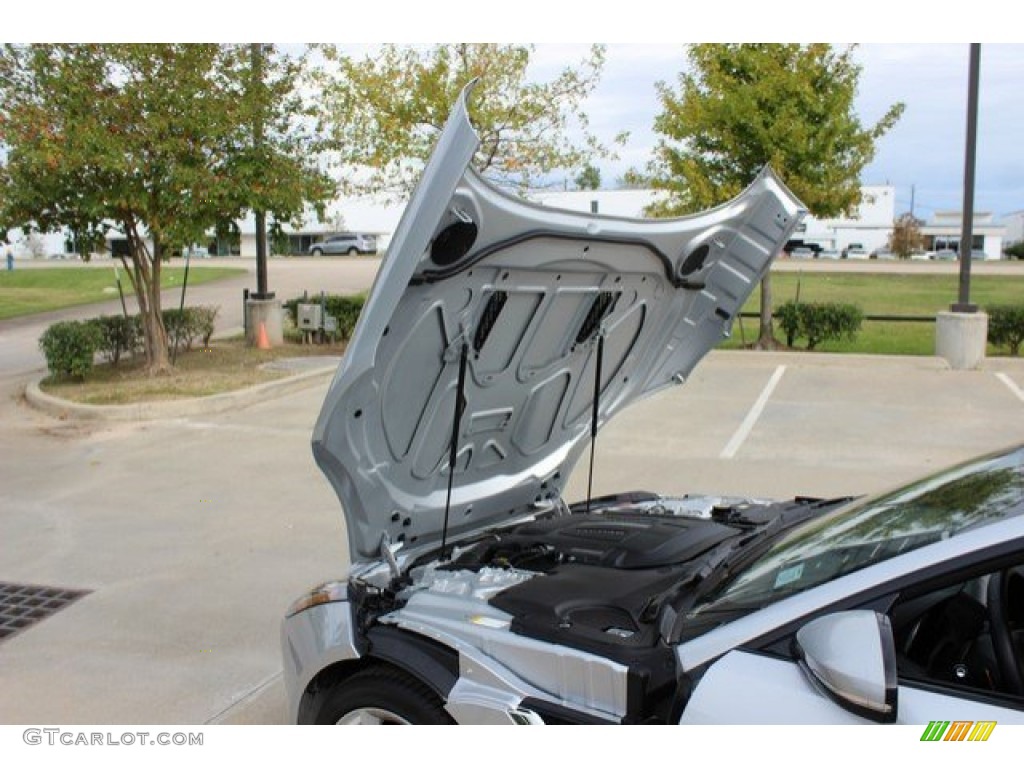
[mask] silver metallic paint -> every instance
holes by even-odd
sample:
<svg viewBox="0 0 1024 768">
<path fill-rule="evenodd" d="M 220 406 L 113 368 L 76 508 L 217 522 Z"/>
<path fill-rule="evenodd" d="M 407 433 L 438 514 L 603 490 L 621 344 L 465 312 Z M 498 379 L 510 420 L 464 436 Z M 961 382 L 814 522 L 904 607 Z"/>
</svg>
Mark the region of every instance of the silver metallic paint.
<svg viewBox="0 0 1024 768">
<path fill-rule="evenodd" d="M 485 674 L 527 697 L 533 688 L 544 698 L 602 717 L 622 717 L 626 712 L 628 669 L 624 665 L 593 654 L 513 634 L 508 629 L 473 623 L 474 616 L 504 617 L 509 623 L 512 617 L 485 604 L 452 596 L 422 592 L 413 595 L 403 608 L 381 617 L 380 621 L 429 637 L 456 650 L 475 665 L 475 674 Z"/>
<path fill-rule="evenodd" d="M 453 111 L 396 232 L 352 340 L 327 395 L 313 434 L 313 454 L 337 493 L 345 512 L 352 563 L 378 559 L 383 534 L 415 554 L 437 546 L 442 537 L 449 471 L 448 454 L 462 344 L 470 344 L 466 394 L 448 530 L 448 542 L 533 514 L 535 504 L 557 501 L 589 438 L 596 346 L 593 336 L 577 334 L 601 293 L 618 297 L 599 327 L 605 341 L 599 419 L 602 425 L 627 405 L 684 379 L 706 352 L 728 334 L 734 317 L 806 211 L 767 167 L 737 199 L 709 211 L 679 219 L 639 220 L 564 211 L 533 204 L 494 188 L 469 166 L 479 140 L 470 126 L 464 93 Z M 461 261 L 443 268 L 431 260 L 431 243 L 448 225 L 469 219 L 478 227 L 476 239 Z M 484 346 L 475 349 L 475 338 L 494 295 L 507 298 Z M 697 250 L 707 251 L 699 267 L 692 257 Z"/>
<path fill-rule="evenodd" d="M 283 675 L 288 705 L 289 722 L 298 722 L 299 709 L 303 695 L 310 682 L 319 672 L 336 663 L 358 659 L 360 655 L 356 647 L 350 602 L 344 601 L 320 604 L 286 618 L 281 624 L 281 641 L 283 661 Z"/>
</svg>

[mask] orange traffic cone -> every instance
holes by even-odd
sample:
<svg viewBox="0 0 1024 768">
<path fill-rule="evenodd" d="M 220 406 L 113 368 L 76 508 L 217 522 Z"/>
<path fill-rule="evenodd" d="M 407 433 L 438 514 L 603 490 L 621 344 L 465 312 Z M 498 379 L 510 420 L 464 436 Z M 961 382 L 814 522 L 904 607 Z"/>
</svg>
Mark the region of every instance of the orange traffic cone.
<svg viewBox="0 0 1024 768">
<path fill-rule="evenodd" d="M 256 345 L 258 349 L 264 350 L 268 350 L 271 348 L 266 329 L 265 324 L 262 320 L 259 326 Z"/>
</svg>

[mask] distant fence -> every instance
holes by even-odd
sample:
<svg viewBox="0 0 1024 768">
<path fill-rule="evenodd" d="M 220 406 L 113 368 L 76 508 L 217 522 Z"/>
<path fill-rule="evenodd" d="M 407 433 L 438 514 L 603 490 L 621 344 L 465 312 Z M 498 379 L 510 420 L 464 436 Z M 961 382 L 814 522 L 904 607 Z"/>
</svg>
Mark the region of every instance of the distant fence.
<svg viewBox="0 0 1024 768">
<path fill-rule="evenodd" d="M 864 315 L 862 319 L 866 322 L 903 322 L 934 323 L 937 318 L 933 315 L 926 316 L 916 315 Z M 760 318 L 760 313 L 754 312 L 742 312 L 739 317 L 755 319 Z M 773 318 L 778 317 L 777 313 L 773 313 Z"/>
</svg>

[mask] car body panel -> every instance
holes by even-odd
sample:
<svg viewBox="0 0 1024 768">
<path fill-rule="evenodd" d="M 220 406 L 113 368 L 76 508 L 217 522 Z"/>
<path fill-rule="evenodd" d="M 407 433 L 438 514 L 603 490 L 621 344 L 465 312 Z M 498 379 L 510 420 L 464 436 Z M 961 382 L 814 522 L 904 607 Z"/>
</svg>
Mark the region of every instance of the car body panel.
<svg viewBox="0 0 1024 768">
<path fill-rule="evenodd" d="M 681 722 L 777 723 L 864 723 L 817 690 L 794 660 L 753 649 L 770 647 L 815 618 L 833 611 L 888 603 L 894 593 L 948 573 L 974 572 L 1007 561 L 1011 553 L 1024 553 L 1024 518 L 1018 515 L 954 535 L 830 581 L 770 605 L 678 645 L 676 672 L 697 682 Z M 380 616 L 378 622 L 449 647 L 458 656 L 459 678 L 444 697 L 447 711 L 458 722 L 533 722 L 538 701 L 591 721 L 620 722 L 626 713 L 629 678 L 626 668 L 611 659 L 559 644 L 526 637 L 513 630 L 513 617 L 488 603 L 491 597 L 526 579 L 545 577 L 505 568 L 465 572 L 430 564 L 410 570 L 408 591 L 397 595 L 398 608 Z M 284 672 L 291 716 L 299 720 L 311 679 L 338 664 L 360 665 L 374 650 L 360 643 L 354 604 L 340 599 L 289 615 L 282 628 Z M 897 723 L 912 723 L 947 717 L 1018 722 L 1022 713 L 966 697 L 945 694 L 900 681 Z M 353 570 L 362 584 L 378 581 L 387 567 L 361 566 Z"/>
<path fill-rule="evenodd" d="M 461 657 L 471 654 L 494 675 L 517 682 L 523 689 L 591 715 L 619 718 L 625 715 L 629 670 L 623 665 L 602 656 L 518 635 L 510 631 L 511 617 L 494 610 L 483 612 L 478 602 L 465 601 L 458 596 L 421 592 L 412 596 L 403 608 L 382 618 L 383 622 L 429 637 L 459 651 Z"/>
<path fill-rule="evenodd" d="M 351 604 L 347 601 L 335 601 L 314 606 L 289 616 L 282 622 L 280 640 L 282 649 L 283 667 L 289 722 L 296 723 L 300 721 L 300 707 L 305 693 L 312 679 L 321 672 L 341 662 L 358 660 L 361 656 L 356 644 Z"/>
<path fill-rule="evenodd" d="M 794 661 L 736 649 L 725 655 L 707 670 L 691 696 L 680 720 L 680 724 L 791 725 L 830 725 L 873 724 L 872 720 L 857 715 L 841 707 L 817 688 Z M 901 683 L 898 689 L 896 725 L 925 724 L 935 720 L 997 721 L 1001 724 L 1024 724 L 1024 712 L 970 698 L 940 693 Z"/>
<path fill-rule="evenodd" d="M 710 211 L 681 219 L 636 220 L 557 210 L 510 196 L 487 183 L 468 165 L 479 142 L 470 124 L 464 94 L 455 108 L 402 218 L 314 429 L 313 452 L 344 506 L 352 562 L 378 558 L 383 537 L 420 551 L 440 544 L 448 508 L 449 454 L 461 371 L 465 387 L 447 532 L 449 541 L 533 513 L 536 507 L 556 503 L 590 435 L 598 357 L 602 362 L 597 422 L 604 424 L 625 406 L 686 378 L 696 363 L 730 331 L 733 319 L 805 212 L 800 204 L 767 168 L 738 199 Z"/>
<path fill-rule="evenodd" d="M 459 598 L 430 595 L 385 618 L 384 623 L 443 644 L 457 652 L 459 660 L 459 678 L 445 697 L 447 710 L 459 722 L 502 724 L 520 721 L 514 716 L 524 700 L 549 702 L 552 706 L 571 706 L 580 716 L 615 723 L 625 711 L 628 677 L 626 668 L 605 658 L 512 634 L 497 612 L 482 617 L 479 604 L 460 603 Z M 367 657 L 357 648 L 353 605 L 347 599 L 315 606 L 285 618 L 281 630 L 288 722 L 303 722 L 304 705 L 310 684 L 318 674 L 339 664 L 351 663 L 353 670 Z"/>
</svg>

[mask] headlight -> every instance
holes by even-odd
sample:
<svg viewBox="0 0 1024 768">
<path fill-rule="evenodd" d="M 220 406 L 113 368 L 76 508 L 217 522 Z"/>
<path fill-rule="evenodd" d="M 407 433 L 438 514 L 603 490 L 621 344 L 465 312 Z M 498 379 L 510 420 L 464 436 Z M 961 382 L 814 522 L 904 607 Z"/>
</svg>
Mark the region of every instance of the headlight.
<svg viewBox="0 0 1024 768">
<path fill-rule="evenodd" d="M 348 597 L 348 581 L 331 581 L 318 586 L 292 603 L 286 613 L 286 619 L 314 606 L 326 603 L 346 601 Z"/>
</svg>

